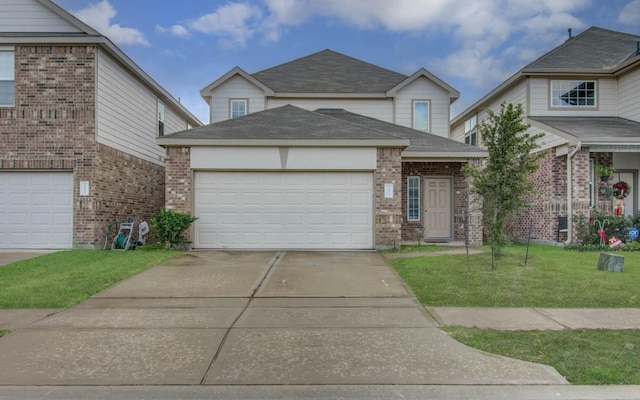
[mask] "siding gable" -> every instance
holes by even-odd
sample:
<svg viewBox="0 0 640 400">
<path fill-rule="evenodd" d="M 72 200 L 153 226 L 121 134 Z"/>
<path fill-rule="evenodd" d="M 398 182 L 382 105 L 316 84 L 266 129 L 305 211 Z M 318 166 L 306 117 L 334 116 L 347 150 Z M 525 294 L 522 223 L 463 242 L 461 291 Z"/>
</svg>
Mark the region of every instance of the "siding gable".
<svg viewBox="0 0 640 400">
<path fill-rule="evenodd" d="M 444 137 L 449 137 L 449 116 L 450 94 L 441 87 L 425 77 L 420 77 L 401 89 L 396 95 L 395 112 L 396 124 L 412 128 L 412 100 L 429 100 L 430 104 L 430 126 L 429 133 Z"/>
<path fill-rule="evenodd" d="M 230 115 L 229 110 L 230 99 L 248 99 L 248 108 L 247 112 L 250 113 L 265 110 L 265 94 L 263 90 L 256 86 L 240 75 L 235 75 L 211 91 L 210 118 L 210 122 L 213 123 L 229 119 Z"/>
<path fill-rule="evenodd" d="M 0 24 L 4 33 L 83 33 L 83 32 L 49 8 L 36 0 L 0 0 Z"/>
</svg>

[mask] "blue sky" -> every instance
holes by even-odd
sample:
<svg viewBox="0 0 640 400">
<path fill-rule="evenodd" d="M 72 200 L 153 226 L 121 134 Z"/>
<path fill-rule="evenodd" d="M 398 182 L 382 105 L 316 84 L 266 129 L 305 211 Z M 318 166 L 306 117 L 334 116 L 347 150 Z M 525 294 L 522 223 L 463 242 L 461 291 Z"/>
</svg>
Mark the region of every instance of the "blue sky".
<svg viewBox="0 0 640 400">
<path fill-rule="evenodd" d="M 522 67 L 567 39 L 567 27 L 577 35 L 591 25 L 640 35 L 640 0 L 244 0 L 161 0 L 53 0 L 58 4 L 111 39 L 140 66 L 204 122 L 208 124 L 208 107 L 198 94 L 200 90 L 236 65 L 251 73 L 328 48 L 395 71 L 409 75 L 423 66 L 461 92 L 461 98 L 452 105 L 452 118 Z"/>
</svg>

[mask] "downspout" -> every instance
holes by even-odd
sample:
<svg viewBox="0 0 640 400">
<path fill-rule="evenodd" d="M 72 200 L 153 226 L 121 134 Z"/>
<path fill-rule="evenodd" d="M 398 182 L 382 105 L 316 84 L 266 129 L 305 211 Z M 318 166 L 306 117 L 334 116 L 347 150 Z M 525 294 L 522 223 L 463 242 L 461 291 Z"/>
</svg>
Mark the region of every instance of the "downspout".
<svg viewBox="0 0 640 400">
<path fill-rule="evenodd" d="M 570 244 L 572 241 L 573 225 L 571 216 L 573 212 L 572 207 L 573 188 L 572 181 L 573 159 L 576 153 L 581 150 L 581 141 L 578 141 L 575 148 L 567 155 L 567 223 L 568 221 L 567 230 L 567 239 L 565 244 Z"/>
</svg>

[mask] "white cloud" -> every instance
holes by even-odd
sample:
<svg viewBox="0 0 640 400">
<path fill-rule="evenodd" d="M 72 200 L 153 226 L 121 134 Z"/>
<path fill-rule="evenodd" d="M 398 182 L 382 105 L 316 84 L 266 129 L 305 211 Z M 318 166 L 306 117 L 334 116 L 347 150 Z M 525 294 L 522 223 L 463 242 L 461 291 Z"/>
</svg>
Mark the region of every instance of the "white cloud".
<svg viewBox="0 0 640 400">
<path fill-rule="evenodd" d="M 625 7 L 618 16 L 618 20 L 623 23 L 631 25 L 632 24 L 638 24 L 640 20 L 640 0 L 633 0 L 625 6 Z"/>
<path fill-rule="evenodd" d="M 221 43 L 231 46 L 235 46 L 246 47 L 248 40 L 253 37 L 257 30 L 262 19 L 262 12 L 258 7 L 245 3 L 230 3 L 218 8 L 215 12 L 204 15 L 191 22 L 188 27 L 202 33 L 221 36 Z"/>
<path fill-rule="evenodd" d="M 159 33 L 168 34 L 175 37 L 188 39 L 191 35 L 189 31 L 183 25 L 175 24 L 169 28 L 165 28 L 160 25 L 156 25 L 155 30 Z"/>
<path fill-rule="evenodd" d="M 106 36 L 114 42 L 121 45 L 138 45 L 149 46 L 150 44 L 145 38 L 142 32 L 133 28 L 123 27 L 118 24 L 111 24 L 111 20 L 116 16 L 117 12 L 114 7 L 110 4 L 108 0 L 103 0 L 73 13 L 76 17 Z"/>
</svg>

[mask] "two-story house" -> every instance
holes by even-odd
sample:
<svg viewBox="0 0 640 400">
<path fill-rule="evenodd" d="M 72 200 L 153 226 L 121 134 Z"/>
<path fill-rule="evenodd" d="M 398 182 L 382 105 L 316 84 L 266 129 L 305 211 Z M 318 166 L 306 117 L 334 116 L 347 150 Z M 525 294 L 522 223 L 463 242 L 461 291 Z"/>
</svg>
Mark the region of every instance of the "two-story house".
<svg viewBox="0 0 640 400">
<path fill-rule="evenodd" d="M 479 161 L 486 153 L 480 149 L 449 139 L 450 104 L 460 96 L 457 91 L 424 68 L 408 76 L 329 50 L 325 50 L 252 74 L 236 67 L 201 90 L 201 96 L 209 105 L 212 124 L 164 136 L 157 141 L 167 149 L 166 179 L 167 207 L 191 213 L 199 218 L 188 233 L 195 248 L 341 248 L 366 249 L 398 245 L 403 240 L 424 241 L 461 241 L 465 239 L 465 221 L 469 221 L 466 233 L 472 244 L 482 241 L 477 211 L 469 215 L 471 201 L 462 168 L 466 163 Z"/>
<path fill-rule="evenodd" d="M 557 235 L 564 219 L 568 220 L 567 242 L 572 240 L 571 214 L 587 214 L 593 209 L 634 215 L 638 213 L 638 172 L 640 168 L 640 36 L 593 27 L 568 40 L 523 68 L 455 118 L 451 126 L 451 138 L 458 141 L 482 146 L 478 137 L 478 122 L 486 118 L 486 110 L 498 111 L 502 101 L 523 104 L 530 133 L 544 133 L 539 150 L 542 154 L 539 171 L 533 176 L 538 193 L 528 199 L 532 206 L 521 213 L 513 225 L 511 234 L 519 239 L 527 237 L 531 228 L 531 238 L 546 241 L 555 241 L 566 237 Z M 621 181 L 626 182 L 632 189 L 624 199 L 615 199 L 604 186 L 611 186 Z M 617 170 L 612 180 L 603 184 L 596 172 L 595 166 L 614 166 Z"/>
<path fill-rule="evenodd" d="M 0 5 L 0 248 L 42 248 L 103 247 L 108 224 L 132 216 L 138 221 L 147 220 L 164 205 L 164 172 L 165 150 L 154 142 L 158 136 L 201 125 L 199 121 L 107 38 L 49 0 L 4 0 Z"/>
</svg>

